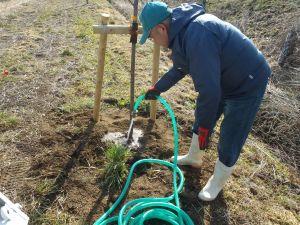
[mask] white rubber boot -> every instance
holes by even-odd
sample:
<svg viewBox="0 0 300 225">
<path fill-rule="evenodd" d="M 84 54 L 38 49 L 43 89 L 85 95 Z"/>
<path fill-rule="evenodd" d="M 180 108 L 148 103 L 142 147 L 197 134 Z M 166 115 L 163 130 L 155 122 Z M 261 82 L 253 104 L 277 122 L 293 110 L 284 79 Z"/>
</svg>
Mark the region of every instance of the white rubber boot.
<svg viewBox="0 0 300 225">
<path fill-rule="evenodd" d="M 177 160 L 177 164 L 180 165 L 189 165 L 196 168 L 200 168 L 202 163 L 202 159 L 203 157 L 204 151 L 199 149 L 198 135 L 194 133 L 193 134 L 188 154 L 182 156 L 178 156 Z M 172 162 L 173 162 L 174 158 L 174 156 L 169 160 Z"/>
<path fill-rule="evenodd" d="M 214 173 L 210 178 L 205 186 L 198 195 L 199 198 L 204 201 L 210 201 L 214 200 L 222 189 L 228 179 L 232 173 L 234 166 L 230 167 L 228 167 L 225 165 L 218 159 L 215 166 Z"/>
</svg>

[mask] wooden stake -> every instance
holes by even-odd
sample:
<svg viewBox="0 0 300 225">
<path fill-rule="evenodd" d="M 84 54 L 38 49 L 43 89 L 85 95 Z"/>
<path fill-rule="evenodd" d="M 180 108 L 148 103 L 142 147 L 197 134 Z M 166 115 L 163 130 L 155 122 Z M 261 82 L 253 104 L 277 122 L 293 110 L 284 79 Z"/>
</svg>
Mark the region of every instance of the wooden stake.
<svg viewBox="0 0 300 225">
<path fill-rule="evenodd" d="M 131 26 L 125 25 L 93 25 L 93 32 L 96 34 L 130 34 L 131 28 Z M 141 34 L 143 33 L 143 31 L 142 27 L 139 27 L 138 29 L 138 33 Z"/>
<path fill-rule="evenodd" d="M 156 44 L 154 44 L 153 56 L 152 73 L 152 85 L 153 85 L 157 82 L 158 78 L 159 69 L 160 51 L 160 46 Z M 150 119 L 154 121 L 156 120 L 156 116 L 157 106 L 156 100 L 152 100 L 151 102 L 150 115 Z"/>
<path fill-rule="evenodd" d="M 98 58 L 97 77 L 95 94 L 94 105 L 93 118 L 95 122 L 98 122 L 99 120 L 100 105 L 102 89 L 103 80 L 104 72 L 105 58 L 105 54 L 107 42 L 107 33 L 106 35 L 105 33 L 100 35 L 99 46 Z M 100 15 L 101 22 L 102 25 L 107 25 L 108 23 L 109 18 L 109 14 L 104 14 L 104 13 Z"/>
</svg>

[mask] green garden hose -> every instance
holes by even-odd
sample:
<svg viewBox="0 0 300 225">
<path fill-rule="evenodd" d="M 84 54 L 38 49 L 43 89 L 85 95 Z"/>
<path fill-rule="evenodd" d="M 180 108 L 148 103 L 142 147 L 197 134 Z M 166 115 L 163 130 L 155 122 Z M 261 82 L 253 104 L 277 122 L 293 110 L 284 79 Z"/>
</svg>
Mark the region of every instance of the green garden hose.
<svg viewBox="0 0 300 225">
<path fill-rule="evenodd" d="M 177 165 L 178 148 L 178 134 L 176 121 L 174 113 L 166 100 L 159 96 L 158 99 L 168 112 L 172 122 L 174 138 L 174 159 L 173 164 L 167 161 L 156 159 L 143 159 L 135 162 L 131 168 L 125 185 L 119 197 L 109 210 L 102 215 L 93 225 L 106 225 L 110 224 L 127 225 L 143 225 L 145 221 L 152 219 L 156 219 L 167 222 L 168 224 L 177 225 L 195 225 L 189 216 L 189 215 L 182 210 L 180 206 L 178 194 L 182 191 L 184 183 L 184 177 L 182 172 Z M 174 193 L 168 197 L 158 198 L 142 198 L 133 200 L 125 204 L 121 209 L 118 215 L 116 216 L 109 217 L 114 211 L 119 204 L 126 195 L 130 186 L 133 174 L 136 167 L 143 163 L 158 164 L 165 166 L 173 170 L 173 185 Z M 136 101 L 134 105 L 133 112 L 136 113 L 139 106 L 146 96 L 142 94 Z"/>
</svg>

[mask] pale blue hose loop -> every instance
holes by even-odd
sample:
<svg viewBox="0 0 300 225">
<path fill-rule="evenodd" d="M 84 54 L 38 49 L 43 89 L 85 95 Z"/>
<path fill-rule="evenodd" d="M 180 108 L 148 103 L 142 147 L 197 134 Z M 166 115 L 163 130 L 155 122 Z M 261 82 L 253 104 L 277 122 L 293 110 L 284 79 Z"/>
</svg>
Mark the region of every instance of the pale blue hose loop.
<svg viewBox="0 0 300 225">
<path fill-rule="evenodd" d="M 143 225 L 146 220 L 153 219 L 157 219 L 165 221 L 172 225 L 194 225 L 194 224 L 190 217 L 180 207 L 178 194 L 182 191 L 184 183 L 184 177 L 182 172 L 177 165 L 178 148 L 178 135 L 176 119 L 173 111 L 168 103 L 162 97 L 158 96 L 157 98 L 167 111 L 171 119 L 173 130 L 174 140 L 174 159 L 173 164 L 167 161 L 156 159 L 143 159 L 135 162 L 131 168 L 125 185 L 120 195 L 116 201 L 107 212 L 104 213 L 93 225 L 110 225 L 114 224 L 123 225 Z M 125 204 L 121 209 L 118 215 L 110 218 L 108 218 L 109 216 L 116 208 L 125 196 L 130 186 L 134 171 L 137 166 L 144 163 L 160 164 L 173 170 L 173 185 L 174 193 L 168 197 L 160 198 L 142 198 L 133 200 Z M 146 96 L 144 95 L 139 96 L 134 105 L 133 113 L 136 113 L 139 106 Z M 175 201 L 175 204 L 170 202 Z"/>
</svg>

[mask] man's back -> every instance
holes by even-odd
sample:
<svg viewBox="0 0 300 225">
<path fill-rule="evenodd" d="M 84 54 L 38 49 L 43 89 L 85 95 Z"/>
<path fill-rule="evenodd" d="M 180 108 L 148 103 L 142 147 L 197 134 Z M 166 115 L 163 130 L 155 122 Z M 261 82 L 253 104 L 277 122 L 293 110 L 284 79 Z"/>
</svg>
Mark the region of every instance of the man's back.
<svg viewBox="0 0 300 225">
<path fill-rule="evenodd" d="M 192 23 L 197 23 L 201 26 L 203 26 L 215 35 L 220 42 L 220 56 L 221 78 L 221 84 L 224 94 L 228 96 L 241 94 L 252 89 L 252 86 L 267 79 L 271 72 L 269 67 L 263 55 L 256 47 L 251 40 L 244 35 L 241 31 L 231 24 L 222 20 L 211 14 L 204 14 L 197 17 Z"/>
<path fill-rule="evenodd" d="M 193 4 L 186 7 L 179 6 L 173 10 L 172 18 L 170 28 L 171 49 L 173 50 L 173 62 L 184 71 L 192 76 L 197 91 L 199 76 L 220 76 L 221 87 L 223 96 L 238 96 L 250 90 L 255 86 L 268 78 L 271 72 L 267 62 L 262 54 L 255 46 L 252 41 L 248 38 L 238 29 L 229 23 L 221 20 L 213 15 L 204 13 L 203 8 L 199 5 Z M 209 63 L 200 63 L 205 61 L 205 58 L 212 54 L 213 48 L 218 49 L 215 53 L 220 58 L 212 57 Z M 192 65 L 195 58 L 198 58 L 197 62 L 197 66 Z M 220 67 L 218 71 L 214 67 Z"/>
</svg>

